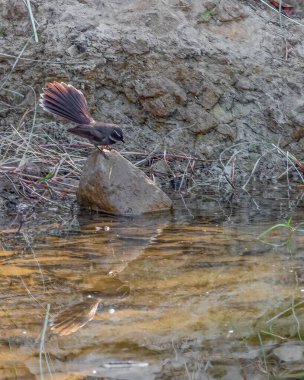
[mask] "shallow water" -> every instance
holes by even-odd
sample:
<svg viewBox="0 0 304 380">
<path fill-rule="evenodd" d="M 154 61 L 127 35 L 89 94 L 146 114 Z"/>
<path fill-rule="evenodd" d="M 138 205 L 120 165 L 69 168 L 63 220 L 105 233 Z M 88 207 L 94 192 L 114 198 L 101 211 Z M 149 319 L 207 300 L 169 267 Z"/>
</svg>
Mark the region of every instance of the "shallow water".
<svg viewBox="0 0 304 380">
<path fill-rule="evenodd" d="M 267 379 L 272 373 L 286 379 L 290 373 L 297 374 L 303 372 L 304 349 L 300 339 L 302 333 L 304 276 L 303 261 L 304 233 L 298 232 L 291 237 L 283 228 L 264 238 L 268 243 L 287 243 L 279 248 L 257 240 L 257 236 L 268 227 L 286 220 L 287 215 L 293 214 L 294 224 L 301 221 L 301 209 L 297 207 L 297 213 L 287 208 L 287 203 L 262 199 L 259 211 L 256 204 L 230 208 L 223 207 L 216 202 L 191 208 L 192 216 L 185 209 L 171 215 L 134 218 L 119 218 L 81 215 L 64 224 L 42 225 L 34 228 L 24 227 L 19 235 L 3 230 L 0 274 L 1 298 L 0 379 L 7 379 L 152 379 Z"/>
</svg>

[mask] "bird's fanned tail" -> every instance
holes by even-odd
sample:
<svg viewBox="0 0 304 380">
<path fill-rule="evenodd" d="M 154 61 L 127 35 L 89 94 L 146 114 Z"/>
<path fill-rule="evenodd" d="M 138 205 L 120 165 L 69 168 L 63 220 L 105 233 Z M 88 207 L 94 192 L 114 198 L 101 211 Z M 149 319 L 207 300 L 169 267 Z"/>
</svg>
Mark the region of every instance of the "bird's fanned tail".
<svg viewBox="0 0 304 380">
<path fill-rule="evenodd" d="M 41 95 L 40 104 L 44 110 L 50 113 L 54 114 L 72 122 L 82 125 L 94 124 L 94 120 L 91 116 L 88 110 L 87 103 L 83 94 L 83 93 L 71 85 L 66 84 L 62 82 L 50 82 L 47 86 L 43 91 Z"/>
</svg>

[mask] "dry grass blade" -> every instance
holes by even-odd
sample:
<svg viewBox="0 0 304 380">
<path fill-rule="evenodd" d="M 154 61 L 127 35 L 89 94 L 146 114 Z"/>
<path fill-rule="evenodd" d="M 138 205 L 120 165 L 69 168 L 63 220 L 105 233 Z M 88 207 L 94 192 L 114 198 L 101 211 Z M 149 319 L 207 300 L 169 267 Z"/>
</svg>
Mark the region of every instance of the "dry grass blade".
<svg viewBox="0 0 304 380">
<path fill-rule="evenodd" d="M 11 75 L 18 63 L 21 58 L 21 57 L 25 51 L 31 40 L 31 39 L 32 38 L 28 39 L 24 46 L 16 58 L 14 64 L 13 64 L 11 69 L 9 73 L 8 73 L 0 86 L 0 90 L 2 90 L 7 82 Z"/>
<path fill-rule="evenodd" d="M 28 10 L 30 19 L 31 21 L 34 37 L 36 43 L 38 43 L 39 42 L 37 30 L 36 25 L 37 22 L 34 17 L 33 14 L 30 0 L 24 0 Z"/>
<path fill-rule="evenodd" d="M 15 193 L 22 196 L 28 200 L 36 201 L 37 204 L 51 203 L 66 208 L 66 201 L 73 200 L 85 158 L 81 156 L 81 152 L 67 144 L 63 144 L 61 140 L 53 138 L 44 126 L 37 126 L 33 123 L 31 129 L 28 131 L 22 123 L 18 128 L 11 127 L 3 136 L 0 145 L 1 158 L 0 163 L 0 177 L 9 182 L 14 189 Z M 49 141 L 52 144 L 44 144 Z"/>
<path fill-rule="evenodd" d="M 304 24 L 297 20 L 287 16 L 287 15 L 284 14 L 279 10 L 275 8 L 266 1 L 264 0 L 258 0 L 265 5 L 273 11 L 279 14 L 280 18 L 282 17 L 293 23 L 302 27 L 304 27 Z"/>
<path fill-rule="evenodd" d="M 43 354 L 44 354 L 49 373 L 51 376 L 51 372 L 48 360 L 46 353 L 45 346 L 45 337 L 48 324 L 48 321 L 50 309 L 50 305 L 48 303 L 44 322 L 41 336 L 39 354 L 39 363 L 40 373 L 40 377 L 42 380 L 44 379 L 44 375 L 42 358 Z"/>
</svg>

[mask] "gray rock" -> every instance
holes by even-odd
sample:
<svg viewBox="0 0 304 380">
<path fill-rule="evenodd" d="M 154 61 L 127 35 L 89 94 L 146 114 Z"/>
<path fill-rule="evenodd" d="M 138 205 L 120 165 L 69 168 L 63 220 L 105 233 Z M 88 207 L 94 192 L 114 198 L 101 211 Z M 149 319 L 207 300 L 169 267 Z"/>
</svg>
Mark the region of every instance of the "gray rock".
<svg viewBox="0 0 304 380">
<path fill-rule="evenodd" d="M 139 169 L 133 165 L 116 151 L 106 151 L 106 158 L 97 150 L 90 155 L 84 166 L 77 194 L 77 199 L 80 206 L 103 211 L 107 213 L 118 215 L 137 215 L 145 213 L 167 210 L 172 207 L 172 202 L 168 196 L 160 189 Z"/>
<path fill-rule="evenodd" d="M 304 348 L 300 345 L 294 344 L 295 345 L 289 344 L 284 344 L 286 345 L 282 345 L 274 350 L 273 352 L 275 356 L 276 356 L 281 360 L 287 362 L 293 362 L 302 361 L 303 359 Z"/>
</svg>

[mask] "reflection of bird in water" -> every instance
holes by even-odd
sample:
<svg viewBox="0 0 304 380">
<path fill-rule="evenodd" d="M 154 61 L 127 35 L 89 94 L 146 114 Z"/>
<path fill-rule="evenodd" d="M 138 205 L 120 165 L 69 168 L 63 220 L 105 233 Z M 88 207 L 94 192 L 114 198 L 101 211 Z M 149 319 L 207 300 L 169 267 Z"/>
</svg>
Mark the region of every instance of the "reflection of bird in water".
<svg viewBox="0 0 304 380">
<path fill-rule="evenodd" d="M 80 329 L 93 319 L 96 313 L 98 306 L 101 301 L 101 298 L 93 298 L 77 304 L 69 308 L 58 314 L 52 324 L 51 330 L 59 335 L 68 335 Z"/>
<path fill-rule="evenodd" d="M 61 336 L 68 335 L 77 331 L 83 327 L 94 318 L 100 303 L 107 296 L 103 293 L 103 297 L 98 296 L 96 297 L 89 296 L 85 301 L 81 302 L 67 308 L 58 314 L 50 323 L 51 327 L 51 331 Z M 119 292 L 116 295 L 120 301 L 121 300 L 130 294 L 130 287 L 124 284 L 116 290 Z M 113 296 L 113 292 L 109 294 Z M 113 301 L 112 297 L 111 299 L 112 303 Z"/>
<path fill-rule="evenodd" d="M 51 324 L 52 325 L 51 330 L 55 333 L 59 335 L 68 335 L 79 330 L 81 328 L 94 318 L 99 304 L 103 300 L 100 298 L 88 298 L 86 301 L 76 304 L 60 313 L 56 317 Z"/>
<path fill-rule="evenodd" d="M 123 133 L 120 127 L 114 124 L 101 122 L 96 122 L 91 116 L 89 112 L 86 100 L 82 92 L 71 85 L 60 82 L 53 82 L 48 84 L 41 95 L 40 104 L 43 109 L 48 112 L 78 124 L 77 126 L 68 130 L 68 132 L 75 134 L 88 140 L 102 152 L 102 147 L 111 145 L 121 141 L 124 142 Z"/>
</svg>

